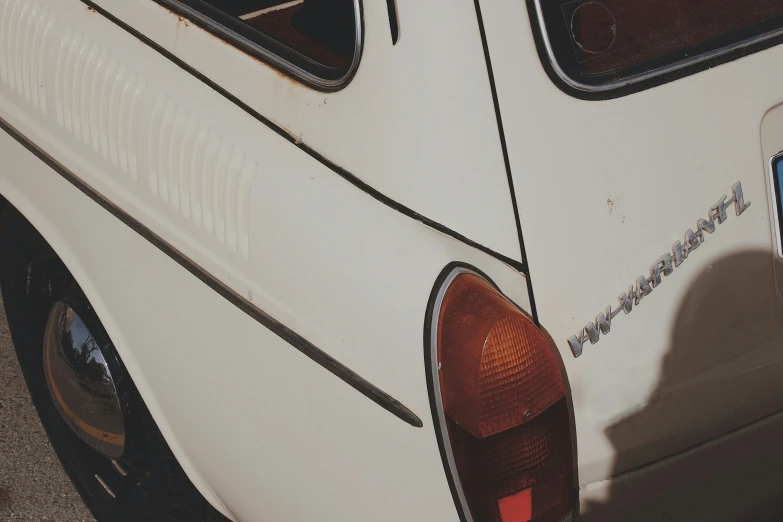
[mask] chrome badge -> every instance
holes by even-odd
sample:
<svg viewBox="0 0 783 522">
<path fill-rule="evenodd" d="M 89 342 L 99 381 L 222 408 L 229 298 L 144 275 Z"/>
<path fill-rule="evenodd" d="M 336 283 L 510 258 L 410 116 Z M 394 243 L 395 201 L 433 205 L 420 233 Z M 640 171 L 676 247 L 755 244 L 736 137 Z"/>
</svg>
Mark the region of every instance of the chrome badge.
<svg viewBox="0 0 783 522">
<path fill-rule="evenodd" d="M 650 267 L 650 276 L 640 275 L 634 283 L 618 296 L 619 305 L 615 308 L 607 306 L 605 312 L 598 315 L 594 321 L 586 324 L 579 333 L 567 340 L 574 357 L 579 357 L 582 353 L 585 342 L 589 340 L 590 344 L 596 344 L 600 338 L 600 334 L 609 334 L 612 320 L 621 312 L 629 314 L 638 303 L 662 283 L 662 276 L 669 276 L 704 240 L 704 233 L 714 233 L 717 224 L 722 224 L 727 218 L 727 209 L 733 203 L 737 217 L 741 215 L 751 204 L 744 201 L 741 183 L 737 182 L 732 186 L 733 197 L 722 196 L 710 209 L 707 219 L 700 218 L 697 222 L 697 230 L 688 229 L 684 235 L 684 244 L 677 240 L 673 245 L 670 252 L 663 253 Z"/>
</svg>

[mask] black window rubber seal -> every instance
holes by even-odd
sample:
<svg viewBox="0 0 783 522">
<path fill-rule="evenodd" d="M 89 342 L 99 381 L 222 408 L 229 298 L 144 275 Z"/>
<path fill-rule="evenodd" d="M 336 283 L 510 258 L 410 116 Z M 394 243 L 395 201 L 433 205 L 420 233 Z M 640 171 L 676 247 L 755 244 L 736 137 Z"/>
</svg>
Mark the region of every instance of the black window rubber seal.
<svg viewBox="0 0 783 522">
<path fill-rule="evenodd" d="M 587 91 L 576 88 L 570 85 L 557 73 L 547 52 L 544 37 L 544 32 L 540 26 L 536 9 L 535 0 L 526 0 L 529 18 L 540 62 L 551 81 L 564 93 L 575 98 L 587 101 L 604 101 L 623 97 L 657 87 L 744 57 L 765 50 L 783 43 L 783 32 L 779 35 L 740 47 L 735 48 L 713 58 L 700 61 L 690 65 L 606 91 Z"/>
<path fill-rule="evenodd" d="M 352 80 L 359 66 L 363 50 L 364 36 L 363 5 L 361 0 L 355 2 L 357 11 L 356 40 L 350 65 L 343 67 L 332 67 L 321 64 L 274 38 L 252 28 L 215 8 L 203 0 L 153 0 L 154 2 L 189 21 L 227 43 L 311 88 L 324 92 L 333 92 L 345 88 Z"/>
</svg>

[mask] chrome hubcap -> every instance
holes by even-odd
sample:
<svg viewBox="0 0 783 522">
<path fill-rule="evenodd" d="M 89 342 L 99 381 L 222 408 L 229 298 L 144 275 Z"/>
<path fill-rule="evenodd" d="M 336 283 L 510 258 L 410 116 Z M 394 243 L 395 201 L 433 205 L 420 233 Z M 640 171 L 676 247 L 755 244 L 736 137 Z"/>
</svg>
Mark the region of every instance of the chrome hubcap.
<svg viewBox="0 0 783 522">
<path fill-rule="evenodd" d="M 83 320 L 71 306 L 59 300 L 53 307 L 48 318 L 43 343 L 45 379 L 54 404 L 68 426 L 89 446 L 108 457 L 115 458 L 122 456 L 125 448 L 125 431 L 121 403 L 114 380 L 99 343 Z"/>
</svg>

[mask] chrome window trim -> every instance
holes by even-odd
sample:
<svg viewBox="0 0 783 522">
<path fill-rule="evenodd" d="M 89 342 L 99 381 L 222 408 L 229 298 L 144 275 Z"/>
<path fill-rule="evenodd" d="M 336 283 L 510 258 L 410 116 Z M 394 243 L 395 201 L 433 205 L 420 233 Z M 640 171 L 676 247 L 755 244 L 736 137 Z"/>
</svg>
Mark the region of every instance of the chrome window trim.
<svg viewBox="0 0 783 522">
<path fill-rule="evenodd" d="M 768 177 L 772 205 L 774 226 L 776 239 L 777 251 L 779 257 L 783 257 L 783 242 L 781 239 L 781 235 L 778 206 L 778 196 L 775 187 L 775 174 L 774 167 L 775 163 L 778 159 L 783 158 L 783 152 L 779 152 L 771 157 L 768 164 L 769 168 Z"/>
<path fill-rule="evenodd" d="M 746 39 L 731 45 L 726 46 L 662 67 L 599 85 L 586 84 L 573 79 L 561 68 L 554 54 L 545 22 L 540 0 L 533 0 L 536 13 L 537 22 L 540 30 L 544 47 L 551 66 L 557 75 L 565 84 L 574 89 L 589 93 L 602 93 L 619 89 L 625 87 L 669 73 L 681 70 L 686 68 L 724 55 L 733 51 L 783 35 L 783 28 L 767 32 L 751 38 Z"/>
<path fill-rule="evenodd" d="M 351 80 L 358 68 L 362 53 L 363 39 L 362 7 L 361 0 L 354 0 L 354 9 L 356 36 L 352 62 L 345 74 L 340 78 L 331 80 L 322 78 L 292 63 L 252 40 L 236 32 L 197 10 L 177 0 L 155 0 L 164 6 L 169 6 L 191 18 L 197 20 L 216 33 L 228 35 L 230 38 L 220 38 L 233 45 L 232 40 L 237 42 L 256 53 L 275 67 L 308 85 L 324 91 L 333 91 L 341 89 Z M 243 51 L 242 47 L 234 45 L 238 50 Z"/>
<path fill-rule="evenodd" d="M 481 274 L 464 267 L 458 266 L 453 269 L 445 279 L 438 290 L 432 311 L 430 330 L 430 368 L 435 406 L 438 417 L 438 429 L 441 434 L 442 441 L 448 465 L 448 472 L 452 479 L 460 504 L 462 511 L 465 516 L 465 522 L 474 522 L 458 475 L 443 408 L 440 384 L 437 333 L 440 312 L 446 292 L 457 276 L 464 274 L 470 274 L 485 280 Z"/>
</svg>

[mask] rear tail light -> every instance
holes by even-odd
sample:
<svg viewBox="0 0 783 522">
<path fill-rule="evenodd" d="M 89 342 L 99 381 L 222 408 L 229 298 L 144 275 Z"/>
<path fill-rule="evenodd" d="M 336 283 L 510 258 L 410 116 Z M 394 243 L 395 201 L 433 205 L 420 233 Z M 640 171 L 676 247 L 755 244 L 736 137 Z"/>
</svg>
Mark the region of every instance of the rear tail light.
<svg viewBox="0 0 783 522">
<path fill-rule="evenodd" d="M 456 268 L 449 272 L 433 299 L 428 359 L 434 418 L 442 448 L 446 470 L 458 507 L 468 522 L 562 522 L 571 519 L 574 507 L 573 463 L 570 418 L 565 397 L 565 386 L 551 346 L 533 321 L 478 274 L 462 268 Z"/>
</svg>

